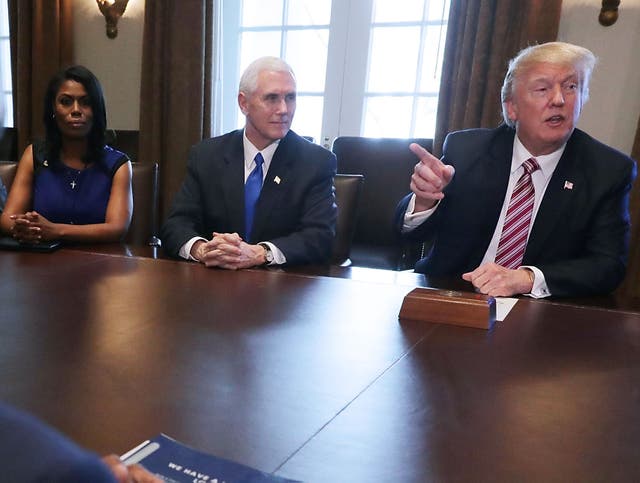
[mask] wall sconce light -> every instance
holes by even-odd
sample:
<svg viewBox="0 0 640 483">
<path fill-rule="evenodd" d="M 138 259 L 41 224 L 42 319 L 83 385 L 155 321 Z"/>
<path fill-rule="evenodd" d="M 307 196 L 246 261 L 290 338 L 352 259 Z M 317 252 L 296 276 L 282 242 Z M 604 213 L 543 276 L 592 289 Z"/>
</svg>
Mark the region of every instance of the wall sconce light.
<svg viewBox="0 0 640 483">
<path fill-rule="evenodd" d="M 604 26 L 611 26 L 617 21 L 618 17 L 618 7 L 621 2 L 618 0 L 602 0 L 602 7 L 598 19 L 600 24 Z"/>
<path fill-rule="evenodd" d="M 112 39 L 116 37 L 118 32 L 117 27 L 117 23 L 119 19 L 123 14 L 127 6 L 129 0 L 96 0 L 101 13 L 102 13 L 105 18 L 106 24 L 106 33 L 108 38 Z"/>
</svg>

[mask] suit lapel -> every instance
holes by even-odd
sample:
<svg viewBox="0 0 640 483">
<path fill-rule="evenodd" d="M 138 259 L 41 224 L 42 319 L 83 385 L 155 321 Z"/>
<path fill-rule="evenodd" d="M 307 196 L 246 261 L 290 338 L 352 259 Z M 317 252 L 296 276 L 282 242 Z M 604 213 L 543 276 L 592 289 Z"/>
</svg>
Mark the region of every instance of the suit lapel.
<svg viewBox="0 0 640 483">
<path fill-rule="evenodd" d="M 524 259 L 525 264 L 530 260 L 536 260 L 549 241 L 549 237 L 559 224 L 564 222 L 570 214 L 569 212 L 571 200 L 584 188 L 585 182 L 583 174 L 579 168 L 579 144 L 576 140 L 576 135 L 574 131 L 549 182 L 534 222 L 527 246 Z"/>
<path fill-rule="evenodd" d="M 229 214 L 229 219 L 231 228 L 230 232 L 236 232 L 242 236 L 245 230 L 244 205 L 244 154 L 242 130 L 238 130 L 234 134 L 227 147 L 224 152 L 223 158 L 224 168 L 222 171 L 222 178 L 219 183 L 223 192 L 226 208 Z"/>
</svg>

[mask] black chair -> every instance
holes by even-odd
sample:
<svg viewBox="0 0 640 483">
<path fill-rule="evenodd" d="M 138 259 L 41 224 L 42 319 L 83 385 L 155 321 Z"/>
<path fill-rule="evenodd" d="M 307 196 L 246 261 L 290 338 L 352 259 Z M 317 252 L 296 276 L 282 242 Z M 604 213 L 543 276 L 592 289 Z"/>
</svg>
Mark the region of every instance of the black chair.
<svg viewBox="0 0 640 483">
<path fill-rule="evenodd" d="M 336 202 L 338 210 L 336 226 L 336 234 L 333 245 L 332 254 L 332 263 L 343 266 L 347 266 L 351 264 L 350 255 L 352 241 L 355 230 L 356 215 L 364 181 L 364 176 L 360 175 L 352 175 L 338 174 L 335 178 L 335 190 Z"/>
<path fill-rule="evenodd" d="M 139 131 L 135 130 L 115 130 L 109 129 L 106 134 L 106 142 L 114 148 L 127 154 L 132 161 L 138 161 L 139 143 Z"/>
<path fill-rule="evenodd" d="M 132 187 L 134 208 L 131 222 L 128 233 L 125 238 L 125 243 L 136 245 L 143 245 L 160 246 L 160 241 L 158 237 L 158 218 L 159 214 L 158 185 L 158 179 L 159 169 L 157 163 L 152 163 L 132 162 Z"/>
<path fill-rule="evenodd" d="M 0 160 L 14 161 L 19 159 L 19 154 L 17 148 L 17 129 L 12 127 L 0 127 L 1 134 L 0 135 Z"/>
<path fill-rule="evenodd" d="M 17 169 L 17 163 L 12 161 L 0 161 L 0 181 L 1 179 L 0 188 L 0 213 L 2 213 L 4 209 L 4 205 L 11 185 L 15 176 Z"/>
<path fill-rule="evenodd" d="M 393 229 L 392 222 L 396 207 L 401 198 L 409 192 L 410 177 L 418 160 L 408 147 L 412 142 L 416 142 L 428 150 L 432 151 L 432 139 L 420 138 L 408 139 L 350 137 L 337 137 L 333 143 L 332 150 L 337 158 L 338 174 L 363 174 L 366 180 L 362 193 L 361 204 L 362 208 L 358 211 L 350 258 L 353 266 L 359 266 L 399 270 L 412 269 L 422 253 L 422 244 L 401 242 Z"/>
<path fill-rule="evenodd" d="M 17 168 L 18 163 L 14 161 L 0 161 L 0 177 L 8 193 L 16 174 Z"/>
</svg>

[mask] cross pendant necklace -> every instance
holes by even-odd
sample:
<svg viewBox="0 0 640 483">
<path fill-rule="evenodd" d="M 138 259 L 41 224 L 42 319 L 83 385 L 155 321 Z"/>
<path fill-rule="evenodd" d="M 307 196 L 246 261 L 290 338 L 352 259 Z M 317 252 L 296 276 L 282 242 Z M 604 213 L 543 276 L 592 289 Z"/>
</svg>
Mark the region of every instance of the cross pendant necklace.
<svg viewBox="0 0 640 483">
<path fill-rule="evenodd" d="M 78 185 L 77 181 L 81 176 L 84 169 L 79 169 L 68 166 L 66 166 L 67 180 L 69 180 L 68 183 L 73 191 Z"/>
</svg>

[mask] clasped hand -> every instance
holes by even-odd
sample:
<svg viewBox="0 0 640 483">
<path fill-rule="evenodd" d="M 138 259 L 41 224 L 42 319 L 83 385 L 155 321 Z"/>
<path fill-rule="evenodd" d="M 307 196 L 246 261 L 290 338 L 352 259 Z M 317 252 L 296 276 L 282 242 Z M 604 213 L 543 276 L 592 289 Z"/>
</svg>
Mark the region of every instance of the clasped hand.
<svg viewBox="0 0 640 483">
<path fill-rule="evenodd" d="M 193 257 L 208 267 L 217 267 L 227 269 L 235 270 L 253 267 L 264 263 L 264 248 L 258 245 L 251 245 L 247 243 L 236 233 L 218 233 L 214 232 L 212 240 L 206 242 L 202 241 L 196 242 L 192 250 Z"/>
<path fill-rule="evenodd" d="M 35 211 L 31 211 L 24 214 L 11 215 L 10 218 L 14 223 L 11 229 L 11 235 L 20 242 L 27 243 L 37 243 L 44 240 L 50 240 L 55 239 L 54 224 Z"/>
</svg>

